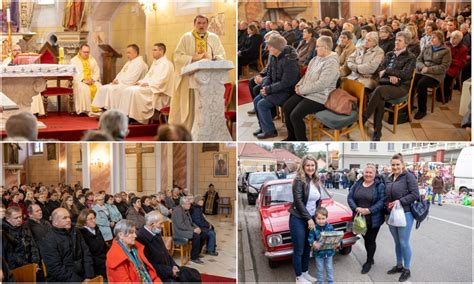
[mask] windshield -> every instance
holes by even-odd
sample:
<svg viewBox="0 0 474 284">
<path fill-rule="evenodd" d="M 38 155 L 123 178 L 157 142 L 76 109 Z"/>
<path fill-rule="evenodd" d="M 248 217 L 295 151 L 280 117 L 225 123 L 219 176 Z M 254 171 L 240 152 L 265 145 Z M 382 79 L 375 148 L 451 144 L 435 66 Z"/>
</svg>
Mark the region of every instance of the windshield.
<svg viewBox="0 0 474 284">
<path fill-rule="evenodd" d="M 272 185 L 268 186 L 264 196 L 263 197 L 263 206 L 268 206 L 280 203 L 284 203 L 293 202 L 292 187 L 292 183 L 287 183 L 283 184 Z M 325 187 L 321 186 L 321 197 L 323 200 L 327 199 L 331 199 L 332 197 Z"/>
<path fill-rule="evenodd" d="M 291 183 L 287 183 L 285 184 L 281 184 L 268 186 L 264 196 L 263 204 L 264 206 L 268 206 L 279 203 L 286 203 L 291 202 L 293 201 L 292 190 L 292 185 Z"/>
<path fill-rule="evenodd" d="M 275 180 L 278 179 L 275 173 L 268 173 L 266 174 L 250 175 L 249 179 L 249 183 L 252 184 L 262 184 L 267 181 L 271 180 Z"/>
</svg>

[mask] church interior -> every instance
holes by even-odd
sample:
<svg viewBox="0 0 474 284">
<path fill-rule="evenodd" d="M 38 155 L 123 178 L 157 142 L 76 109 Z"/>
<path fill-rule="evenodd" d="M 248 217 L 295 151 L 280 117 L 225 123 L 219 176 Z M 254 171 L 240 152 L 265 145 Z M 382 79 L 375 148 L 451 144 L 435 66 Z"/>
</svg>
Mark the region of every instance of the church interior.
<svg viewBox="0 0 474 284">
<path fill-rule="evenodd" d="M 1 149 L 2 168 L 1 177 L 3 209 L 8 208 L 5 204 L 5 196 L 10 194 L 14 188 L 32 192 L 36 198 L 39 191 L 49 190 L 59 192 L 62 199 L 65 192 L 79 188 L 84 192 L 104 192 L 112 195 L 122 192 L 139 197 L 154 196 L 162 192 L 165 196 L 174 198 L 172 191 L 176 190 L 180 196 L 186 196 L 192 199 L 199 195 L 204 197 L 212 184 L 218 194 L 211 202 L 211 214 L 204 217 L 213 225 L 217 238 L 217 256 L 206 255 L 201 259 L 203 263 L 197 264 L 184 257 L 176 249 L 170 253 L 178 264 L 197 269 L 203 276 L 203 281 L 236 281 L 236 217 L 234 213 L 236 198 L 236 143 L 196 143 L 192 144 L 150 143 L 61 143 L 3 143 Z"/>
<path fill-rule="evenodd" d="M 193 30 L 193 20 L 196 15 L 202 14 L 209 18 L 209 31 L 217 34 L 225 51 L 225 59 L 236 64 L 236 10 L 234 1 L 210 1 L 194 2 L 161 0 L 157 1 L 134 0 L 130 1 L 92 1 L 76 0 L 60 1 L 48 0 L 32 1 L 0 0 L 0 23 L 3 41 L 1 55 L 3 60 L 12 54 L 13 47 L 18 43 L 23 54 L 41 54 L 39 62 L 69 65 L 72 58 L 76 56 L 82 44 L 87 43 L 90 48 L 90 56 L 96 60 L 100 73 L 100 81 L 103 85 L 111 83 L 127 62 L 127 47 L 135 43 L 139 48 L 139 54 L 150 68 L 154 60 L 152 48 L 155 43 L 164 43 L 166 47 L 165 57 L 173 62 L 173 54 L 182 35 Z M 39 118 L 39 138 L 72 141 L 77 141 L 82 138 L 85 130 L 97 128 L 97 118 L 75 113 L 74 96 L 65 89 L 74 87 L 70 78 L 60 77 L 48 78 L 47 88 L 62 87 L 62 94 L 55 91 L 41 93 L 42 97 L 33 97 L 31 111 Z M 138 125 L 130 124 L 127 139 L 134 141 L 150 141 L 157 132 L 158 126 L 168 123 L 169 108 L 165 106 L 162 112 L 155 111 L 155 115 L 145 122 Z M 230 95 L 225 103 L 225 112 L 235 112 L 236 104 L 233 96 L 236 73 L 233 69 L 227 71 Z M 228 129 L 235 141 L 235 118 L 228 121 Z M 7 78 L 2 78 L 4 94 L 8 84 Z M 1 135 L 5 138 L 5 131 L 1 130 Z"/>
</svg>

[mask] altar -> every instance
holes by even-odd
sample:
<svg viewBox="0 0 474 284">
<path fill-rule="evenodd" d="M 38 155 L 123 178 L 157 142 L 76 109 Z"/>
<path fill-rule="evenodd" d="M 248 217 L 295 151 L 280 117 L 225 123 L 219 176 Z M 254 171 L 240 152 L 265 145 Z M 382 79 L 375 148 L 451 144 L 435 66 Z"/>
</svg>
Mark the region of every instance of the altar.
<svg viewBox="0 0 474 284">
<path fill-rule="evenodd" d="M 45 78 L 70 76 L 74 76 L 77 72 L 76 67 L 72 65 L 46 64 L 32 64 L 28 65 L 0 66 L 1 90 L 5 95 L 18 105 L 18 109 L 4 112 L 2 115 L 2 120 L 5 120 L 12 115 L 19 113 L 19 112 L 30 111 L 33 96 L 37 95 L 46 89 L 47 85 L 47 81 Z"/>
</svg>

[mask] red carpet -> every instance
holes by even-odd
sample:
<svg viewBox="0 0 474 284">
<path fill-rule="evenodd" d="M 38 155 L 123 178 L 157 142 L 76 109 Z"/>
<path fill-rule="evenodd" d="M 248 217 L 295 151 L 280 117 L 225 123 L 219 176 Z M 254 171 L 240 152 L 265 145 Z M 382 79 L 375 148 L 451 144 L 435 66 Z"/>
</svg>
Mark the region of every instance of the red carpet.
<svg viewBox="0 0 474 284">
<path fill-rule="evenodd" d="M 229 278 L 212 275 L 205 274 L 201 274 L 201 277 L 202 283 L 216 282 L 220 282 L 220 283 L 224 282 L 231 283 L 236 283 L 236 279 L 232 278 Z"/>
<path fill-rule="evenodd" d="M 38 139 L 53 139 L 63 141 L 79 141 L 87 130 L 97 129 L 98 125 L 97 119 L 93 117 L 87 117 L 73 116 L 63 113 L 60 116 L 56 113 L 50 112 L 47 118 L 41 117 L 38 120 L 44 123 L 48 128 L 39 129 Z M 130 125 L 129 128 L 130 132 L 126 140 L 139 141 L 135 138 L 139 138 L 142 141 L 152 141 L 154 136 L 156 135 L 158 124 L 151 124 L 147 125 Z M 3 131 L 1 131 L 1 137 L 5 138 L 7 134 Z"/>
<path fill-rule="evenodd" d="M 238 105 L 241 105 L 249 103 L 253 101 L 250 93 L 249 86 L 248 87 L 249 80 L 239 80 L 238 83 Z"/>
</svg>

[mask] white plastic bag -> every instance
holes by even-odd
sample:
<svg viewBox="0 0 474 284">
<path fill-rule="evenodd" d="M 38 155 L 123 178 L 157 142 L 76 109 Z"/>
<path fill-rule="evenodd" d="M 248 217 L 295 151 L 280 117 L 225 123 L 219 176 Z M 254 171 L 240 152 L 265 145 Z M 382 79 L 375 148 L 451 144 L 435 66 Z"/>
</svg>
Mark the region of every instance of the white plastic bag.
<svg viewBox="0 0 474 284">
<path fill-rule="evenodd" d="M 393 208 L 390 215 L 387 223 L 392 226 L 399 227 L 405 227 L 406 225 L 406 219 L 405 215 L 404 210 L 400 202 L 397 202 L 397 203 Z"/>
</svg>

